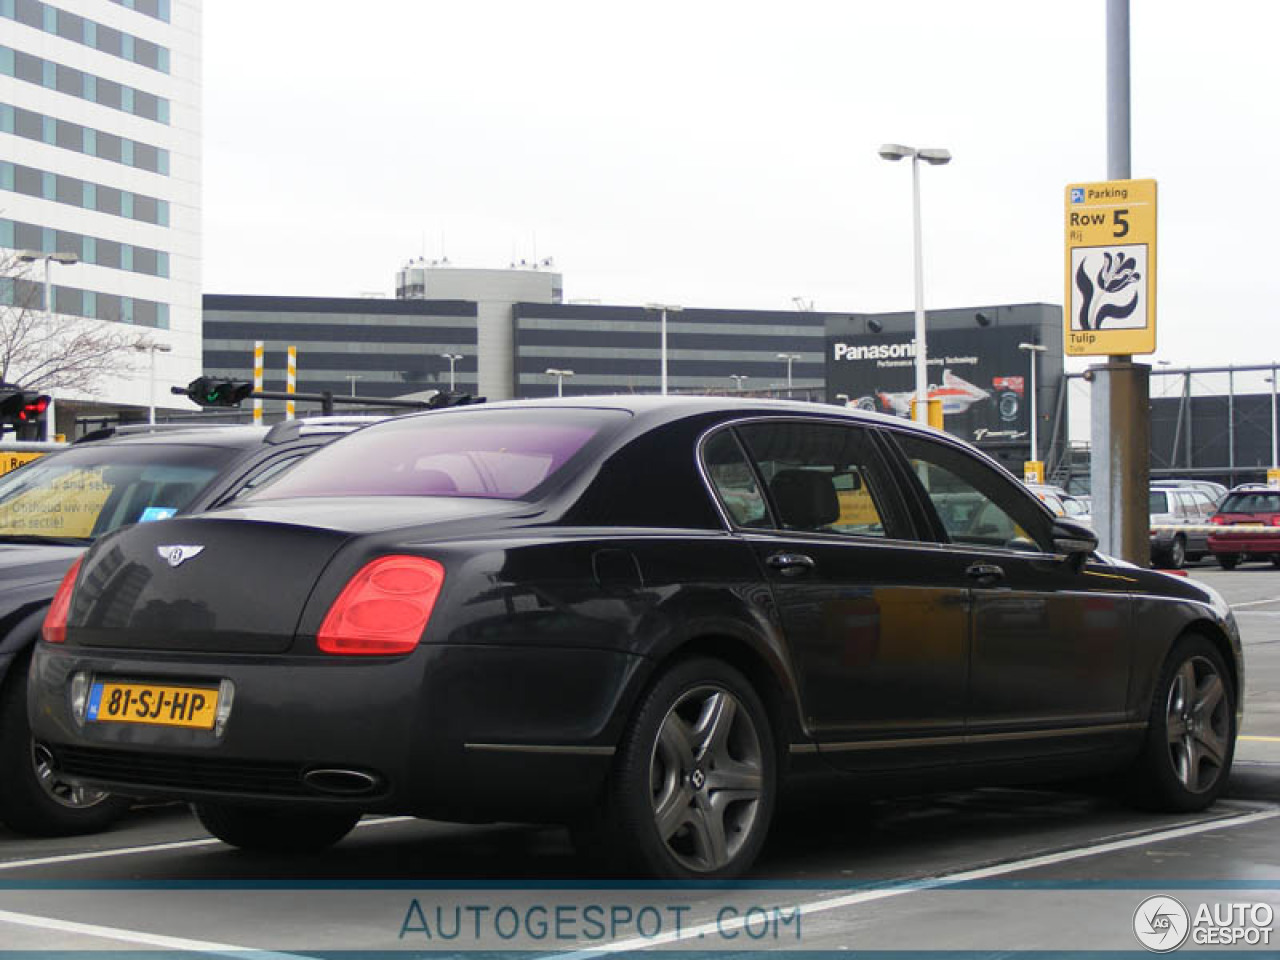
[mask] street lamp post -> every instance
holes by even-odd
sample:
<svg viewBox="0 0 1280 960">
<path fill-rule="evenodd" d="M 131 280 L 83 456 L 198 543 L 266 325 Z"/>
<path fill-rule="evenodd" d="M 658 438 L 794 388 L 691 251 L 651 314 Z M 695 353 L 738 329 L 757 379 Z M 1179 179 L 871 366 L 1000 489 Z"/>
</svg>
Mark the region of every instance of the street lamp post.
<svg viewBox="0 0 1280 960">
<path fill-rule="evenodd" d="M 33 263 L 41 260 L 45 263 L 44 276 L 44 297 L 46 317 L 51 319 L 54 311 L 53 306 L 51 279 L 51 262 L 58 262 L 65 265 L 73 265 L 81 262 L 78 254 L 70 252 L 58 252 L 47 254 L 38 251 L 22 250 L 15 255 L 18 260 L 25 263 Z"/>
<path fill-rule="evenodd" d="M 1266 379 L 1271 385 L 1271 403 L 1270 408 L 1271 420 L 1271 457 L 1273 470 L 1280 469 L 1280 442 L 1278 442 L 1277 425 L 1277 385 L 1276 366 L 1272 365 L 1272 376 Z"/>
<path fill-rule="evenodd" d="M 921 160 L 932 165 L 943 165 L 950 162 L 951 156 L 948 150 L 941 148 L 916 148 L 895 144 L 884 144 L 879 150 L 879 155 L 884 159 L 895 162 L 909 157 L 912 161 L 913 230 L 914 263 L 916 368 L 916 403 L 915 420 L 924 423 L 928 423 L 928 380 L 926 330 L 923 300 L 923 269 L 919 174 L 919 164 Z"/>
<path fill-rule="evenodd" d="M 443 358 L 449 361 L 449 390 L 452 392 L 455 388 L 455 363 L 463 359 L 463 355 L 448 353 L 439 355 Z"/>
<path fill-rule="evenodd" d="M 1038 462 L 1037 425 L 1036 361 L 1036 354 L 1047 351 L 1047 346 L 1031 343 L 1018 343 L 1018 349 L 1029 352 L 1030 366 L 1030 380 L 1029 385 L 1030 407 L 1030 460 Z"/>
<path fill-rule="evenodd" d="M 156 407 L 155 398 L 156 376 L 156 352 L 171 352 L 171 345 L 152 341 L 135 344 L 135 349 L 139 351 L 147 351 L 149 355 L 149 375 L 148 388 L 149 424 L 153 426 L 156 424 Z"/>
<path fill-rule="evenodd" d="M 683 308 L 677 305 L 651 303 L 645 305 L 645 310 L 660 311 L 660 393 L 665 396 L 668 392 L 668 335 L 667 324 L 669 312 L 680 312 Z"/>
<path fill-rule="evenodd" d="M 735 381 L 735 388 L 739 393 L 742 389 L 743 382 L 749 377 L 746 375 L 730 374 L 729 378 Z"/>
<path fill-rule="evenodd" d="M 787 367 L 786 384 L 789 397 L 793 386 L 792 366 L 793 362 L 802 358 L 800 354 L 784 353 L 776 353 L 777 359 L 782 359 L 786 361 Z"/>
<path fill-rule="evenodd" d="M 350 387 L 350 396 L 355 398 L 355 384 L 358 379 L 363 379 L 363 375 L 345 375 L 345 378 L 348 379 Z"/>
<path fill-rule="evenodd" d="M 563 384 L 565 379 L 574 376 L 574 371 L 569 369 L 547 368 L 545 371 L 546 375 L 556 377 L 557 381 L 557 397 L 563 397 Z"/>
</svg>

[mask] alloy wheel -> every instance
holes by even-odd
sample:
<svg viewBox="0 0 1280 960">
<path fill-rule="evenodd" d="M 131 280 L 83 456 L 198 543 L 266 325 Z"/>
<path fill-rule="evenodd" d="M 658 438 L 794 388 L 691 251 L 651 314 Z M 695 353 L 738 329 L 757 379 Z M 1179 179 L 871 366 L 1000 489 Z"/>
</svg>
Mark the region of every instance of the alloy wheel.
<svg viewBox="0 0 1280 960">
<path fill-rule="evenodd" d="M 111 795 L 107 792 L 93 789 L 68 782 L 59 777 L 51 754 L 48 749 L 32 740 L 32 761 L 36 779 L 42 790 L 47 796 L 65 809 L 82 810 L 96 806 L 104 801 Z"/>
<path fill-rule="evenodd" d="M 653 815 L 657 833 L 673 857 L 686 869 L 699 873 L 715 872 L 731 862 L 752 835 L 752 829 L 761 813 L 764 785 L 764 761 L 760 734 L 749 713 L 733 693 L 720 686 L 703 685 L 683 693 L 664 716 L 650 760 L 650 786 Z"/>
<path fill-rule="evenodd" d="M 1194 793 L 1203 793 L 1211 789 L 1222 775 L 1228 755 L 1231 724 L 1231 706 L 1226 683 L 1213 662 L 1203 656 L 1194 656 L 1187 659 L 1174 676 L 1168 694 L 1166 720 L 1169 753 L 1175 775 L 1184 788 Z"/>
</svg>

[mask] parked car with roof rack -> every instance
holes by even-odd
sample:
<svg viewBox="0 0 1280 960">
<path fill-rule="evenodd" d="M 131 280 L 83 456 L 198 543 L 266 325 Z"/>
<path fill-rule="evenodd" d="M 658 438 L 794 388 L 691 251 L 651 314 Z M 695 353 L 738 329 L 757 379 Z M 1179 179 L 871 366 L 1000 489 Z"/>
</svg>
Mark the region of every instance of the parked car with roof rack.
<svg viewBox="0 0 1280 960">
<path fill-rule="evenodd" d="M 1208 494 L 1196 487 L 1171 485 L 1165 486 L 1154 485 L 1149 489 L 1150 551 L 1153 564 L 1173 569 L 1181 569 L 1187 560 L 1197 561 L 1210 552 L 1208 526 L 1216 508 Z"/>
<path fill-rule="evenodd" d="M 27 715 L 27 678 L 31 651 L 60 579 L 98 538 L 126 526 L 188 515 L 222 504 L 264 484 L 336 437 L 383 418 L 333 417 L 282 423 L 270 428 L 241 425 L 146 425 L 100 430 L 0 477 L 0 820 L 15 831 L 48 835 L 92 832 L 107 826 L 125 810 L 130 801 L 68 782 L 56 773 L 48 752 L 33 742 Z"/>
</svg>

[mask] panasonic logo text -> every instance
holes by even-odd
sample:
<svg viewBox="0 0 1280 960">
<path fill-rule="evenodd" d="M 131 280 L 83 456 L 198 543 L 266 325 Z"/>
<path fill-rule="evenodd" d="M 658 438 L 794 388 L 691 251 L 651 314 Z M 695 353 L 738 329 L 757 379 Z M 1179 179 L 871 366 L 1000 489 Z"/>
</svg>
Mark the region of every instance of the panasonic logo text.
<svg viewBox="0 0 1280 960">
<path fill-rule="evenodd" d="M 852 345 L 839 342 L 834 344 L 834 361 L 845 360 L 849 361 L 912 358 L 916 356 L 916 345 L 914 340 L 903 343 L 865 345 Z"/>
</svg>

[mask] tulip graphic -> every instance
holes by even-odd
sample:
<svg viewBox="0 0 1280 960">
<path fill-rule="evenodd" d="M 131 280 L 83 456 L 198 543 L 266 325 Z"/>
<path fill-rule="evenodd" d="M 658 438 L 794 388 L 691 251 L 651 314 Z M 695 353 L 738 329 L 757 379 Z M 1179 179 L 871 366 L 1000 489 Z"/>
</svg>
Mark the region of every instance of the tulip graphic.
<svg viewBox="0 0 1280 960">
<path fill-rule="evenodd" d="M 1080 308 L 1077 315 L 1078 328 L 1085 330 L 1100 330 L 1107 319 L 1123 319 L 1133 314 L 1139 300 L 1139 291 L 1135 290 L 1127 302 L 1121 302 L 1121 295 L 1125 289 L 1141 281 L 1136 259 L 1121 251 L 1111 252 L 1103 251 L 1102 264 L 1092 277 L 1089 269 L 1090 257 L 1082 258 L 1075 275 L 1075 284 L 1081 295 Z"/>
</svg>

